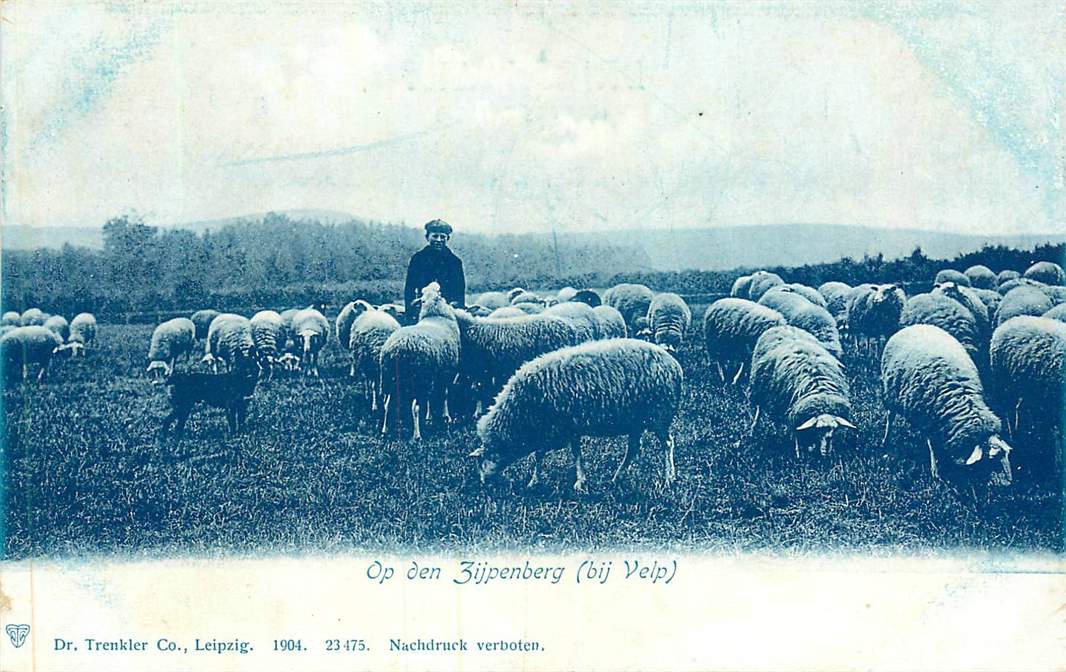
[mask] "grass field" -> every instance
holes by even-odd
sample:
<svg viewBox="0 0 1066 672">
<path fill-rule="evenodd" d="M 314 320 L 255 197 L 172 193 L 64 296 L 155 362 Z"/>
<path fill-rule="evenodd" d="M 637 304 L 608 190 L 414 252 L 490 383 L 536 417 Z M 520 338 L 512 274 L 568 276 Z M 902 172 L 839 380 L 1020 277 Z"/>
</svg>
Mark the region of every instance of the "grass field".
<svg viewBox="0 0 1066 672">
<path fill-rule="evenodd" d="M 227 441 L 222 411 L 199 411 L 190 419 L 185 439 L 173 445 L 156 439 L 161 419 L 168 410 L 164 387 L 150 385 L 143 373 L 151 327 L 103 325 L 96 348 L 83 360 L 59 362 L 53 380 L 4 388 L 5 557 L 94 553 L 225 552 L 257 549 L 283 553 L 368 549 L 436 551 L 518 548 L 536 550 L 632 546 L 719 550 L 924 551 L 960 548 L 1063 550 L 1062 487 L 1051 480 L 1018 479 L 979 509 L 929 477 L 925 444 L 907 429 L 896 433 L 898 457 L 885 458 L 880 443 L 884 412 L 877 394 L 877 364 L 872 356 L 844 355 L 852 382 L 857 432 L 840 460 L 822 464 L 796 461 L 785 429 L 765 427 L 752 441 L 745 439 L 749 416 L 742 388 L 718 383 L 694 334 L 680 356 L 686 375 L 686 395 L 676 423 L 678 482 L 662 489 L 662 456 L 651 436 L 645 437 L 645 452 L 616 487 L 609 480 L 624 450 L 624 438 L 585 441 L 590 495 L 572 493 L 573 467 L 568 450 L 550 454 L 540 487 L 528 492 L 529 459 L 510 468 L 497 488 L 482 489 L 468 453 L 477 443 L 471 424 L 431 427 L 423 443 L 382 439 L 347 376 L 344 354 L 333 343 L 324 355 L 321 381 L 279 377 L 256 392 L 247 433 Z M 1021 436 L 1016 453 L 1029 449 Z"/>
</svg>

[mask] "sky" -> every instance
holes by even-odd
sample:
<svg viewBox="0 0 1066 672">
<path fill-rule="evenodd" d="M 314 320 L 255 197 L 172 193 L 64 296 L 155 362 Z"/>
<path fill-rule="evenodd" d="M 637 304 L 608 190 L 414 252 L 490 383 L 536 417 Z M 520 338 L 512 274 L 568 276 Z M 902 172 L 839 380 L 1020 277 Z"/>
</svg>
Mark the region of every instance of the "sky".
<svg viewBox="0 0 1066 672">
<path fill-rule="evenodd" d="M 0 5 L 0 53 L 3 98 L 4 222 L 37 226 L 99 226 L 112 216 L 133 211 L 155 225 L 302 208 L 338 210 L 369 219 L 416 224 L 441 216 L 460 230 L 498 233 L 704 227 L 801 222 L 926 229 L 983 234 L 1061 233 L 1066 227 L 1063 120 L 1066 26 L 1062 3 L 642 3 L 557 6 L 538 3 L 66 3 L 13 0 Z"/>
</svg>

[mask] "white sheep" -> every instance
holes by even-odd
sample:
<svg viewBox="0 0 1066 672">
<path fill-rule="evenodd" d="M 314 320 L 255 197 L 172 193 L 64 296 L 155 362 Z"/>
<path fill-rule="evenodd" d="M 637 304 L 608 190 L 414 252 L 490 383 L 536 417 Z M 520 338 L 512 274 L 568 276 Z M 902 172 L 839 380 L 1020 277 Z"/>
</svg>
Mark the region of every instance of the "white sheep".
<svg viewBox="0 0 1066 672">
<path fill-rule="evenodd" d="M 991 333 L 991 320 L 987 306 L 975 289 L 969 287 L 959 286 L 952 282 L 948 282 L 934 287 L 931 294 L 945 296 L 957 302 L 968 310 L 972 315 L 976 323 L 979 342 L 983 344 L 987 343 Z"/>
<path fill-rule="evenodd" d="M 514 306 L 505 306 L 507 307 L 497 308 L 487 316 L 491 318 L 504 318 L 523 317 L 529 314 L 524 311 Z"/>
<path fill-rule="evenodd" d="M 544 299 L 540 296 L 532 292 L 527 291 L 523 291 L 511 297 L 511 305 L 526 304 L 544 305 Z"/>
<path fill-rule="evenodd" d="M 822 308 L 827 308 L 827 301 L 818 290 L 799 283 L 787 283 L 779 287 L 786 288 L 791 291 L 802 296 L 812 303 Z M 768 291 L 773 291 L 779 288 L 775 287 Z"/>
<path fill-rule="evenodd" d="M 620 338 L 625 338 L 629 335 L 624 319 L 618 310 L 610 306 L 599 305 L 592 308 L 597 322 L 597 339 Z"/>
<path fill-rule="evenodd" d="M 299 357 L 294 354 L 294 351 L 298 350 L 298 342 L 292 330 L 292 322 L 293 318 L 299 309 L 293 308 L 283 310 L 279 313 L 282 319 L 286 335 L 286 342 L 282 349 L 288 354 L 293 354 L 293 359 L 298 366 L 299 361 Z"/>
<path fill-rule="evenodd" d="M 607 289 L 602 298 L 603 304 L 614 307 L 621 313 L 630 333 L 635 333 L 639 330 L 636 325 L 637 318 L 646 317 L 654 294 L 652 290 L 643 284 L 621 283 Z"/>
<path fill-rule="evenodd" d="M 749 297 L 750 287 L 752 280 L 752 275 L 742 275 L 734 280 L 731 286 L 730 293 L 731 297 L 747 299 Z"/>
<path fill-rule="evenodd" d="M 65 342 L 68 340 L 70 333 L 70 327 L 66 318 L 60 315 L 52 315 L 46 319 L 43 325 L 53 331 Z"/>
<path fill-rule="evenodd" d="M 376 309 L 364 299 L 360 299 L 348 303 L 342 308 L 335 321 L 335 334 L 338 343 L 343 349 L 348 350 L 350 345 L 350 335 L 352 326 L 357 318 L 366 311 Z M 355 377 L 355 360 L 352 359 L 349 371 L 349 377 Z"/>
<path fill-rule="evenodd" d="M 261 370 L 266 370 L 266 381 L 272 378 L 275 365 L 281 364 L 280 359 L 284 352 L 287 339 L 287 335 L 283 320 L 278 312 L 271 310 L 262 310 L 253 315 L 249 322 L 257 359 Z"/>
<path fill-rule="evenodd" d="M 999 437 L 1000 420 L 986 405 L 977 368 L 960 342 L 939 327 L 924 324 L 903 328 L 889 339 L 884 349 L 881 362 L 882 396 L 888 411 L 884 443 L 888 441 L 893 420 L 896 415 L 902 416 L 926 439 L 933 477 L 938 478 L 944 465 L 948 467 L 945 474 L 951 481 L 957 476 L 968 476 L 972 482 L 992 477 L 994 471 L 1000 471 L 1002 480 L 1011 481 L 1010 446 Z"/>
<path fill-rule="evenodd" d="M 245 360 L 255 360 L 255 348 L 250 321 L 243 316 L 231 313 L 221 313 L 211 322 L 205 341 L 205 355 L 202 362 L 211 364 L 216 373 L 221 363 L 231 370 Z"/>
<path fill-rule="evenodd" d="M 1021 285 L 1010 290 L 1003 298 L 996 312 L 994 323 L 996 328 L 1011 318 L 1024 315 L 1039 316 L 1045 313 L 1052 308 L 1054 304 L 1044 291 L 1040 287 Z"/>
<path fill-rule="evenodd" d="M 900 326 L 905 327 L 922 324 L 936 326 L 950 334 L 963 346 L 970 357 L 975 361 L 979 361 L 979 355 L 982 351 L 982 342 L 977 323 L 971 312 L 958 302 L 942 294 L 924 293 L 909 297 L 900 318 Z"/>
<path fill-rule="evenodd" d="M 826 308 L 812 303 L 788 285 L 780 285 L 764 293 L 758 303 L 779 312 L 785 319 L 788 324 L 808 331 L 835 357 L 841 357 L 843 350 L 836 322 Z"/>
<path fill-rule="evenodd" d="M 970 282 L 970 286 L 976 289 L 980 289 L 993 290 L 997 285 L 997 276 L 987 266 L 981 265 L 974 265 L 967 268 L 964 272 Z"/>
<path fill-rule="evenodd" d="M 380 365 L 382 349 L 389 336 L 400 328 L 399 322 L 393 317 L 382 310 L 371 308 L 363 312 L 357 317 L 350 330 L 348 349 L 352 362 L 351 374 L 361 380 L 365 398 L 369 397 L 371 404 L 371 410 L 376 411 L 384 390 L 380 389 L 381 378 Z"/>
<path fill-rule="evenodd" d="M 894 284 L 885 284 L 875 285 L 863 284 L 854 288 L 849 295 L 847 312 L 845 320 L 849 334 L 857 340 L 866 339 L 876 345 L 898 330 L 900 318 L 906 299 L 904 291 Z"/>
<path fill-rule="evenodd" d="M 49 374 L 49 369 L 53 356 L 60 354 L 73 355 L 76 350 L 82 347 L 79 343 L 64 344 L 55 332 L 40 325 L 28 325 L 14 328 L 0 337 L 0 357 L 3 363 L 3 370 L 10 374 L 20 371 L 23 381 L 28 378 L 30 364 L 40 365 L 37 381 L 43 381 Z"/>
<path fill-rule="evenodd" d="M 648 326 L 651 331 L 654 342 L 674 354 L 680 350 L 691 324 L 691 310 L 685 301 L 676 293 L 664 292 L 655 295 L 648 309 L 647 318 Z"/>
<path fill-rule="evenodd" d="M 506 293 L 507 299 L 509 304 L 513 303 L 512 299 L 520 294 L 527 292 L 526 290 L 520 287 L 515 287 L 510 290 Z"/>
<path fill-rule="evenodd" d="M 1066 323 L 1066 303 L 1055 306 L 1043 314 L 1042 317 L 1055 320 Z"/>
<path fill-rule="evenodd" d="M 49 315 L 38 308 L 30 308 L 23 312 L 20 317 L 20 326 L 43 326 Z"/>
<path fill-rule="evenodd" d="M 1047 285 L 1041 289 L 1047 295 L 1054 305 L 1058 305 L 1066 303 L 1066 286 L 1058 285 Z"/>
<path fill-rule="evenodd" d="M 665 484 L 675 481 L 674 444 L 671 425 L 682 399 L 683 371 L 677 360 L 659 346 L 634 339 L 611 339 L 587 343 L 550 352 L 522 366 L 507 383 L 488 413 L 479 420 L 477 429 L 482 445 L 470 454 L 477 458 L 480 478 L 484 482 L 517 460 L 529 454 L 535 455 L 530 487 L 537 485 L 544 455 L 549 451 L 569 446 L 575 461 L 575 492 L 585 492 L 587 479 L 581 452 L 581 439 L 586 436 L 594 437 L 629 436 L 625 455 L 613 478 L 617 480 L 638 455 L 643 432 L 651 431 L 665 452 Z"/>
<path fill-rule="evenodd" d="M 1023 405 L 1027 410 L 1026 419 L 1031 427 L 1050 426 L 1056 430 L 1056 435 L 1061 432 L 1066 384 L 1066 323 L 1044 317 L 1020 316 L 1009 319 L 997 327 L 992 337 L 990 349 L 990 386 L 1006 406 L 1014 411 L 1013 430 L 1017 430 L 1021 419 Z M 1059 446 L 1061 442 L 1055 441 L 1054 446 Z"/>
<path fill-rule="evenodd" d="M 432 282 L 422 290 L 419 320 L 415 325 L 402 327 L 391 334 L 383 345 L 381 353 L 381 388 L 384 393 L 382 434 L 388 434 L 389 411 L 392 407 L 399 414 L 409 402 L 413 428 L 413 439 L 421 440 L 420 415 L 423 406 L 430 415 L 435 409 L 446 422 L 450 420 L 447 404 L 447 389 L 458 373 L 460 350 L 460 334 L 455 312 L 441 295 L 439 283 Z"/>
<path fill-rule="evenodd" d="M 1017 271 L 1009 269 L 1005 269 L 1000 271 L 997 275 L 996 287 L 997 287 L 1011 280 L 1017 279 L 1021 277 L 1021 274 Z"/>
<path fill-rule="evenodd" d="M 220 311 L 212 309 L 202 309 L 194 312 L 190 317 L 195 326 L 195 337 L 197 341 L 202 341 L 207 338 L 208 331 L 213 320 L 221 314 Z"/>
<path fill-rule="evenodd" d="M 599 322 L 593 308 L 581 302 L 565 302 L 546 308 L 541 314 L 562 318 L 570 322 L 576 333 L 576 339 L 571 344 L 599 339 Z"/>
<path fill-rule="evenodd" d="M 1009 292 L 1014 289 L 1021 286 L 1038 288 L 1042 290 L 1048 286 L 1045 283 L 1030 279 L 1019 277 L 1005 282 L 999 285 L 996 291 L 1005 296 Z"/>
<path fill-rule="evenodd" d="M 775 326 L 782 326 L 786 324 L 785 318 L 775 310 L 748 300 L 731 297 L 717 300 L 708 307 L 704 315 L 703 320 L 706 350 L 710 359 L 716 364 L 720 378 L 724 383 L 725 375 L 722 366 L 739 365 L 732 379 L 734 385 L 739 380 L 746 364 L 751 358 L 752 352 L 759 337 L 766 330 Z"/>
<path fill-rule="evenodd" d="M 784 284 L 783 279 L 775 273 L 763 270 L 759 270 L 752 274 L 747 298 L 752 301 L 757 302 L 765 292 L 776 286 Z"/>
<path fill-rule="evenodd" d="M 522 301 L 513 305 L 513 307 L 520 310 L 526 314 L 538 314 L 544 311 L 545 307 L 545 304 L 537 302 Z"/>
<path fill-rule="evenodd" d="M 848 296 L 853 287 L 845 283 L 836 281 L 830 281 L 824 283 L 818 287 L 818 290 L 825 300 L 827 309 L 837 322 L 839 326 L 843 321 L 847 311 Z"/>
<path fill-rule="evenodd" d="M 970 286 L 970 280 L 968 276 L 958 270 L 952 269 L 942 269 L 936 273 L 933 284 L 938 285 L 949 282 L 952 282 L 958 285 L 968 287 Z"/>
<path fill-rule="evenodd" d="M 1042 261 L 1033 264 L 1024 272 L 1023 277 L 1050 285 L 1062 285 L 1066 284 L 1066 274 L 1060 265 L 1049 261 Z"/>
<path fill-rule="evenodd" d="M 489 291 L 478 296 L 475 302 L 476 303 L 489 309 L 493 310 L 511 305 L 510 299 L 506 293 L 497 291 Z"/>
<path fill-rule="evenodd" d="M 310 376 L 319 377 L 318 364 L 318 355 L 328 340 L 330 333 L 329 323 L 320 311 L 310 306 L 295 313 L 292 319 L 292 333 L 301 353 L 300 365 Z"/>
<path fill-rule="evenodd" d="M 793 435 L 796 457 L 800 457 L 803 446 L 812 453 L 817 445 L 819 455 L 825 457 L 832 451 L 834 433 L 841 427 L 852 429 L 850 389 L 841 363 L 815 339 L 795 334 L 794 327 L 773 327 L 762 334 L 753 351 L 749 389 L 749 399 L 756 409 L 750 431 L 753 435 L 763 408 L 771 419 L 789 427 Z"/>
<path fill-rule="evenodd" d="M 20 326 L 20 313 L 16 311 L 5 311 L 0 319 L 0 326 Z"/>
<path fill-rule="evenodd" d="M 984 304 L 989 317 L 989 323 L 991 327 L 991 322 L 1002 300 L 1002 296 L 997 291 L 990 289 L 973 289 L 972 291 Z"/>
<path fill-rule="evenodd" d="M 97 329 L 97 322 L 95 316 L 87 312 L 82 312 L 75 316 L 70 323 L 70 333 L 68 339 L 68 343 L 79 343 L 82 347 L 72 351 L 72 356 L 83 353 L 84 349 L 95 342 Z"/>
<path fill-rule="evenodd" d="M 149 362 L 147 369 L 147 374 L 157 382 L 161 382 L 173 373 L 175 364 L 179 358 L 190 355 L 195 347 L 195 325 L 191 319 L 180 317 L 165 321 L 157 326 L 152 333 L 147 357 Z"/>
<path fill-rule="evenodd" d="M 578 290 L 573 287 L 567 286 L 560 289 L 556 294 L 557 301 L 561 303 L 571 301 L 577 294 Z"/>
<path fill-rule="evenodd" d="M 0 337 L 11 331 L 19 327 L 16 325 L 4 324 L 6 325 L 0 325 Z"/>
</svg>

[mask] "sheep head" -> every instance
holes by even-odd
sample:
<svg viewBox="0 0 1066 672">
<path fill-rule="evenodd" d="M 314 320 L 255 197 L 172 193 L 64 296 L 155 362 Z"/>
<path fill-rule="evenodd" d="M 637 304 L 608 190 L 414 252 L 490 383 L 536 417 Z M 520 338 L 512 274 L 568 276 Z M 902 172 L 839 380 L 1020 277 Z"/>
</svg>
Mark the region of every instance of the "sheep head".
<svg viewBox="0 0 1066 672">
<path fill-rule="evenodd" d="M 995 434 L 976 446 L 965 460 L 961 459 L 956 460 L 956 464 L 966 468 L 971 479 L 980 481 L 984 480 L 1000 486 L 1009 486 L 1012 482 L 1012 470 L 1009 457 L 1012 447 Z"/>
<path fill-rule="evenodd" d="M 172 373 L 171 367 L 165 362 L 160 360 L 151 361 L 147 368 L 148 375 L 154 384 L 162 384 Z"/>
<path fill-rule="evenodd" d="M 318 343 L 321 338 L 321 334 L 317 331 L 313 329 L 305 329 L 297 333 L 302 342 L 302 347 L 303 357 L 306 358 L 310 355 L 313 347 Z"/>
<path fill-rule="evenodd" d="M 297 355 L 290 353 L 285 353 L 276 359 L 275 363 L 280 366 L 285 370 L 291 372 L 299 369 L 300 359 Z"/>
<path fill-rule="evenodd" d="M 801 435 L 809 452 L 813 452 L 817 444 L 820 457 L 825 457 L 832 452 L 834 434 L 838 428 L 856 429 L 855 425 L 845 418 L 829 414 L 821 414 L 807 420 L 796 427 L 797 443 L 798 450 Z"/>
<path fill-rule="evenodd" d="M 481 483 L 485 484 L 497 475 L 500 470 L 501 461 L 499 456 L 495 451 L 487 450 L 484 444 L 467 455 L 478 460 L 478 472 Z"/>
</svg>

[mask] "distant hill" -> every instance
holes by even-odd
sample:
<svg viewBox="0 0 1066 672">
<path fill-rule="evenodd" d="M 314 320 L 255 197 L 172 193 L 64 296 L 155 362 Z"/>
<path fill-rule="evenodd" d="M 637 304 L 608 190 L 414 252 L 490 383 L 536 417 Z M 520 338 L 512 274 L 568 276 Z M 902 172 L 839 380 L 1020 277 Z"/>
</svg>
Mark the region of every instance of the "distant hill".
<svg viewBox="0 0 1066 672">
<path fill-rule="evenodd" d="M 1046 242 L 1066 243 L 1066 235 L 982 236 L 928 231 L 811 224 L 784 224 L 779 225 L 739 226 L 708 229 L 652 230 L 632 230 L 569 234 L 560 237 L 578 242 L 598 239 L 643 248 L 655 270 L 726 270 L 741 267 L 798 266 L 832 261 L 849 256 L 857 259 L 866 254 L 874 256 L 881 252 L 887 259 L 905 257 L 919 245 L 927 257 L 952 259 L 958 254 L 977 250 L 987 244 L 1000 244 L 1021 249 L 1030 248 Z"/>
</svg>

